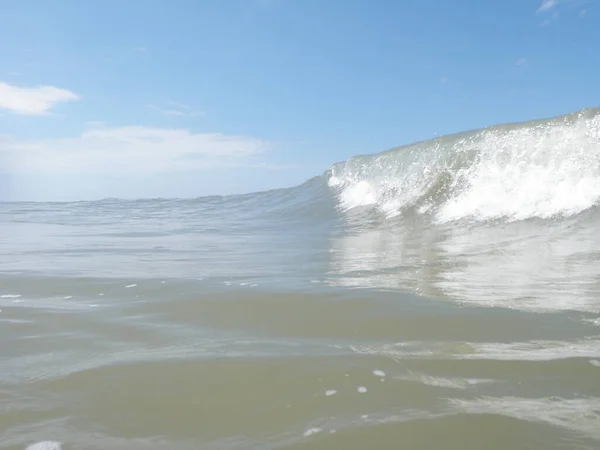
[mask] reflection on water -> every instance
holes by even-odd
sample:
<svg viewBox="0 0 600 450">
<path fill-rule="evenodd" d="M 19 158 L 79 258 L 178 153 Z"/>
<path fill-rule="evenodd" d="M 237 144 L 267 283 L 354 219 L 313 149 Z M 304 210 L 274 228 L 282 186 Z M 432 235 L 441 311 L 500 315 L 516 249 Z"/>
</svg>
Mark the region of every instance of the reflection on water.
<svg viewBox="0 0 600 450">
<path fill-rule="evenodd" d="M 410 290 L 429 297 L 450 299 L 461 302 L 487 306 L 499 306 L 534 311 L 573 310 L 594 312 L 600 310 L 600 239 L 595 225 L 588 222 L 595 220 L 592 214 L 561 222 L 533 220 L 524 222 L 462 226 L 399 224 L 366 229 L 355 229 L 350 232 L 332 237 L 330 244 L 330 263 L 327 283 L 339 286 Z"/>
</svg>

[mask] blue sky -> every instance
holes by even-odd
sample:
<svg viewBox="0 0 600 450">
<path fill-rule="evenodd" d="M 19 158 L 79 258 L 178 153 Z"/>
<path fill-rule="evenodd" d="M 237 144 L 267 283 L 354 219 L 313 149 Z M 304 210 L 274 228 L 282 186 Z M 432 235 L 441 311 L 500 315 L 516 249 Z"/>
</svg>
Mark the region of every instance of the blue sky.
<svg viewBox="0 0 600 450">
<path fill-rule="evenodd" d="M 84 1 L 4 0 L 0 8 L 0 200 L 71 200 L 110 197 L 193 197 L 203 195 L 238 193 L 294 185 L 323 172 L 335 161 L 445 134 L 494 124 L 551 116 L 599 105 L 598 46 L 600 39 L 600 3 L 592 0 L 461 0 L 453 2 L 438 0 L 174 0 Z"/>
</svg>

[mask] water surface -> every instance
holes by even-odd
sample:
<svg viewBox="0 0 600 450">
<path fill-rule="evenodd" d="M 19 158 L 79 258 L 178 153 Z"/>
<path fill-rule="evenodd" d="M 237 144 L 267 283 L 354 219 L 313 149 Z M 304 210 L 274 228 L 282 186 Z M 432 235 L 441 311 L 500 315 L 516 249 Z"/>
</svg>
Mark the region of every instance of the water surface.
<svg viewBox="0 0 600 450">
<path fill-rule="evenodd" d="M 600 222 L 600 115 L 596 109 L 554 119 L 495 127 L 414 144 L 375 155 L 356 156 L 297 187 L 241 196 L 127 201 L 115 199 L 73 203 L 5 203 L 0 210 L 0 449 L 334 449 L 597 449 L 600 444 Z"/>
</svg>

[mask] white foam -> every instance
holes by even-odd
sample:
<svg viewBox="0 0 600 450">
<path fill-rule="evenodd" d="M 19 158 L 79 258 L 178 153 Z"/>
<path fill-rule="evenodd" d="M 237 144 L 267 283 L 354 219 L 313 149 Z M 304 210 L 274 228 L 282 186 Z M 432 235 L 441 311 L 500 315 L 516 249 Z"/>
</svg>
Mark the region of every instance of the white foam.
<svg viewBox="0 0 600 450">
<path fill-rule="evenodd" d="M 69 295 L 69 296 L 62 297 L 65 299 L 70 299 L 74 297 L 72 296 Z"/>
<path fill-rule="evenodd" d="M 472 414 L 500 414 L 526 421 L 546 423 L 584 434 L 594 439 L 600 439 L 600 399 L 596 398 L 574 399 L 546 398 L 533 399 L 529 398 L 507 397 L 498 398 L 492 397 L 484 397 L 473 400 L 459 399 L 450 399 L 449 401 L 452 406 L 460 411 Z"/>
<path fill-rule="evenodd" d="M 337 392 L 337 390 L 327 390 L 325 393 L 326 396 L 331 396 L 336 394 Z"/>
<path fill-rule="evenodd" d="M 404 342 L 400 343 L 363 346 L 349 346 L 355 353 L 385 356 L 398 361 L 408 358 L 420 358 L 424 357 L 431 358 L 439 357 L 449 359 L 511 360 L 528 361 L 545 361 L 577 357 L 600 358 L 600 338 L 575 341 L 553 341 L 537 340 L 509 343 L 491 343 L 447 342 L 432 343 L 428 342 Z"/>
<path fill-rule="evenodd" d="M 305 437 L 306 437 L 322 432 L 322 429 L 320 428 L 314 427 L 316 428 L 311 428 L 305 431 L 303 435 Z"/>
<path fill-rule="evenodd" d="M 137 286 L 137 284 L 133 284 L 125 286 L 127 288 L 132 288 Z"/>
<path fill-rule="evenodd" d="M 340 198 L 341 206 L 345 209 L 351 209 L 360 206 L 375 205 L 378 200 L 375 188 L 367 181 L 361 181 L 356 184 L 351 185 L 342 191 Z"/>
<path fill-rule="evenodd" d="M 432 376 L 415 372 L 408 373 L 410 374 L 399 377 L 399 379 L 409 381 L 415 381 L 427 385 L 437 387 L 460 390 L 465 390 L 470 387 L 482 384 L 488 384 L 497 382 L 497 380 L 491 379 L 456 378 L 448 378 Z"/>
<path fill-rule="evenodd" d="M 375 376 L 382 377 L 382 378 L 386 376 L 385 372 L 381 370 L 374 370 L 373 373 Z"/>
<path fill-rule="evenodd" d="M 589 363 L 597 367 L 600 367 L 600 361 L 598 360 L 590 360 Z"/>
<path fill-rule="evenodd" d="M 568 216 L 580 213 L 600 202 L 600 114 L 582 112 L 566 118 L 560 118 L 537 125 L 506 126 L 477 131 L 461 137 L 451 136 L 371 156 L 353 158 L 345 162 L 334 165 L 328 184 L 338 190 L 340 208 L 347 210 L 361 206 L 373 205 L 388 217 L 399 214 L 403 208 L 417 204 L 419 213 L 425 213 L 435 208 L 437 221 L 444 222 L 467 218 L 481 220 L 496 219 L 519 220 L 536 217 L 549 218 L 558 215 Z M 437 195 L 440 188 L 447 190 L 451 196 Z"/>
<path fill-rule="evenodd" d="M 361 393 L 365 393 L 367 392 L 367 388 L 363 386 L 359 386 L 357 389 L 358 392 Z"/>
<path fill-rule="evenodd" d="M 0 298 L 11 299 L 19 298 L 22 296 L 19 294 L 3 294 L 5 295 L 0 295 Z"/>
<path fill-rule="evenodd" d="M 558 214 L 569 216 L 588 209 L 600 200 L 600 148 L 598 141 L 600 126 L 600 117 L 596 116 L 591 119 L 581 119 L 572 123 L 534 128 L 527 127 L 506 132 L 497 131 L 484 133 L 483 138 L 478 144 L 480 154 L 477 162 L 466 169 L 462 175 L 467 184 L 461 193 L 444 205 L 439 214 L 439 220 L 445 221 L 469 217 L 480 219 L 507 218 L 511 220 L 519 220 L 533 217 L 548 218 Z"/>
<path fill-rule="evenodd" d="M 37 443 L 32 444 L 27 447 L 26 446 L 26 450 L 61 450 L 63 445 L 59 442 L 53 441 L 42 441 Z"/>
</svg>

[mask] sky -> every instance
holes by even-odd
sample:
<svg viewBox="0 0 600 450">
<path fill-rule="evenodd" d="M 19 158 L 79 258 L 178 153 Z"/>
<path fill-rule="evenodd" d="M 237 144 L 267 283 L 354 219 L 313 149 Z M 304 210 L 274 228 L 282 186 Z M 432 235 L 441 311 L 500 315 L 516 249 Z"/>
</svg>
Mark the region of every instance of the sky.
<svg viewBox="0 0 600 450">
<path fill-rule="evenodd" d="M 502 123 L 549 117 L 600 105 L 598 44 L 600 40 L 600 0 L 402 0 L 99 0 L 3 0 L 0 6 L 0 201 L 63 201 L 120 198 L 192 197 L 241 193 L 295 185 L 324 172 L 334 162 L 446 134 Z"/>
</svg>

